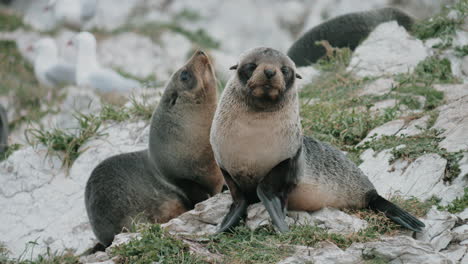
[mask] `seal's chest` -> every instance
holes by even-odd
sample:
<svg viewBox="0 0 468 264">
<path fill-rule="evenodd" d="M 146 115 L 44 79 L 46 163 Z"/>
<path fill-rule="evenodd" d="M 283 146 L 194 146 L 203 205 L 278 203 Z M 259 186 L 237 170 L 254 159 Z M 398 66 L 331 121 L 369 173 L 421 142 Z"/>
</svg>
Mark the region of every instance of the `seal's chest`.
<svg viewBox="0 0 468 264">
<path fill-rule="evenodd" d="M 294 136 L 294 130 L 291 131 L 291 122 L 282 122 L 274 118 L 262 118 L 260 119 L 246 118 L 241 117 L 236 120 L 226 127 L 225 136 L 219 147 L 219 157 L 221 165 L 234 177 L 237 175 L 249 175 L 250 180 L 260 180 L 274 167 L 282 161 L 293 156 L 297 147 Z"/>
</svg>

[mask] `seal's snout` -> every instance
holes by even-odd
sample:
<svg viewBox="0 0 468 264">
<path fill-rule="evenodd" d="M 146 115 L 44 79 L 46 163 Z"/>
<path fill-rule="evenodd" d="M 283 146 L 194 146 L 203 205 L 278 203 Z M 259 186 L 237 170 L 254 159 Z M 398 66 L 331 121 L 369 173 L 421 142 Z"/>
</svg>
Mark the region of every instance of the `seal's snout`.
<svg viewBox="0 0 468 264">
<path fill-rule="evenodd" d="M 197 50 L 192 57 L 190 61 L 190 62 L 194 63 L 209 64 L 209 59 L 207 55 L 204 51 L 200 50 Z"/>
<path fill-rule="evenodd" d="M 275 76 L 276 72 L 276 70 L 275 69 L 265 68 L 264 71 L 264 73 L 267 79 L 270 79 Z"/>
</svg>

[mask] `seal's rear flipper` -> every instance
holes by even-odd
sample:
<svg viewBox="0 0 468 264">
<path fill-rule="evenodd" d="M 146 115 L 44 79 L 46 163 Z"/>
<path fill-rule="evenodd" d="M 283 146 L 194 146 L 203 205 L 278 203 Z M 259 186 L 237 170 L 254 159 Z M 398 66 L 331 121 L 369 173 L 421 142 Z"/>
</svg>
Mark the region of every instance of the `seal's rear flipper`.
<svg viewBox="0 0 468 264">
<path fill-rule="evenodd" d="M 368 207 L 373 210 L 383 212 L 388 218 L 402 226 L 413 231 L 417 232 L 421 232 L 423 227 L 425 227 L 425 224 L 401 208 L 382 197 L 374 190 L 367 194 L 367 198 L 369 202 Z"/>
</svg>

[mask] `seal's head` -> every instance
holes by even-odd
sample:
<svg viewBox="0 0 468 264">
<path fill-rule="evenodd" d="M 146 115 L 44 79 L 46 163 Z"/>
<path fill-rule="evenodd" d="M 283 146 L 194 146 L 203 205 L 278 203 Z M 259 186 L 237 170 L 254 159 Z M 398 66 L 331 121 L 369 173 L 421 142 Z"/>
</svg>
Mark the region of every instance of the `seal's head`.
<svg viewBox="0 0 468 264">
<path fill-rule="evenodd" d="M 249 106 L 255 110 L 266 111 L 276 109 L 291 93 L 294 97 L 295 92 L 295 78 L 302 78 L 296 71 L 295 63 L 286 55 L 274 49 L 265 47 L 260 47 L 248 51 L 242 55 L 238 64 L 230 68 L 237 71 L 235 78 L 240 85 L 236 85 L 241 95 L 245 97 L 245 101 Z"/>
<path fill-rule="evenodd" d="M 207 55 L 202 50 L 197 50 L 187 63 L 172 75 L 171 79 L 167 84 L 163 98 L 163 103 L 170 107 L 174 106 L 177 104 L 197 104 L 212 103 L 216 104 L 216 79 L 213 68 Z"/>
</svg>

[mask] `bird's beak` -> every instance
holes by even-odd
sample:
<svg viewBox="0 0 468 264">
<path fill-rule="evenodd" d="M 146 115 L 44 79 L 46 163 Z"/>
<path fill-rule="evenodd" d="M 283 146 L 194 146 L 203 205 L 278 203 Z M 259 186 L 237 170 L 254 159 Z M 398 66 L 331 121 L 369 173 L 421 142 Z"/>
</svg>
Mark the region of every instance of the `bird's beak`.
<svg viewBox="0 0 468 264">
<path fill-rule="evenodd" d="M 73 46 L 73 42 L 71 38 L 67 43 L 66 45 L 69 46 Z"/>
<path fill-rule="evenodd" d="M 34 46 L 30 45 L 26 48 L 26 52 L 32 52 L 33 51 L 33 47 Z"/>
</svg>

